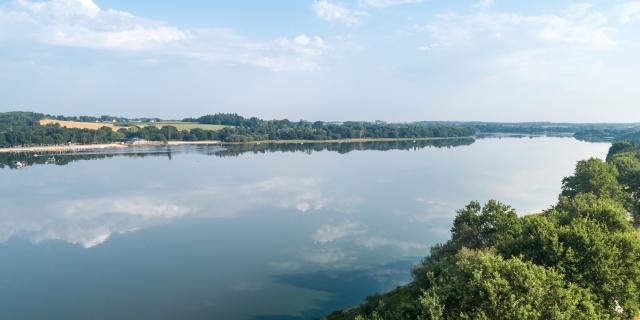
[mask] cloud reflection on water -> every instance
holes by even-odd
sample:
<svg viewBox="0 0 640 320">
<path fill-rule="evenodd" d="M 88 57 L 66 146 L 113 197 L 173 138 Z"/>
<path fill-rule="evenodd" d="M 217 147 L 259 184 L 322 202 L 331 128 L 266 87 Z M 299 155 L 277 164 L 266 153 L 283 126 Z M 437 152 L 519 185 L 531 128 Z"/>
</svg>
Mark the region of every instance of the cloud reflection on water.
<svg viewBox="0 0 640 320">
<path fill-rule="evenodd" d="M 229 218 L 257 208 L 272 207 L 295 210 L 302 213 L 320 210 L 336 201 L 324 194 L 316 180 L 307 178 L 275 177 L 271 179 L 234 186 L 208 187 L 182 192 L 172 191 L 165 196 L 134 195 L 128 196 L 94 197 L 60 200 L 47 203 L 37 209 L 25 210 L 19 214 L 2 213 L 3 221 L 0 236 L 3 242 L 18 234 L 26 237 L 35 243 L 47 240 L 61 240 L 88 248 L 101 244 L 113 234 L 130 232 L 144 228 L 168 223 L 187 216 L 215 218 Z"/>
</svg>

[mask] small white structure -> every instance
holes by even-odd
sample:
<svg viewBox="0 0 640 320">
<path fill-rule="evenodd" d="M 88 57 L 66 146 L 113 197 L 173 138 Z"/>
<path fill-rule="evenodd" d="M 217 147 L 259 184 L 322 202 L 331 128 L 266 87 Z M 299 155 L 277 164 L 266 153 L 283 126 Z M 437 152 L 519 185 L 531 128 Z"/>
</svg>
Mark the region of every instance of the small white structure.
<svg viewBox="0 0 640 320">
<path fill-rule="evenodd" d="M 148 142 L 147 140 L 138 138 L 128 138 L 120 141 L 120 143 L 128 145 L 134 145 L 147 144 Z"/>
</svg>

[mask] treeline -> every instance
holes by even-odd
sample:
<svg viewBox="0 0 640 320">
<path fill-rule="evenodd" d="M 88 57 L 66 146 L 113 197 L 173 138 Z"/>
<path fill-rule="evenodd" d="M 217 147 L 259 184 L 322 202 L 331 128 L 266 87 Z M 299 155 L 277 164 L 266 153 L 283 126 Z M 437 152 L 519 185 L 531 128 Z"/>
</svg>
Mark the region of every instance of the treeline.
<svg viewBox="0 0 640 320">
<path fill-rule="evenodd" d="M 634 227 L 640 202 L 640 150 L 632 142 L 619 142 L 612 145 L 605 161 L 594 159 L 579 161 L 573 175 L 563 179 L 562 193 L 554 206 L 539 214 L 518 217 L 514 209 L 495 200 L 490 201 L 483 206 L 477 202 L 473 202 L 457 212 L 451 231 L 451 240 L 433 247 L 429 256 L 413 270 L 414 281 L 387 294 L 368 298 L 361 306 L 351 310 L 332 314 L 328 319 L 614 319 L 637 319 L 640 308 L 640 232 Z"/>
<path fill-rule="evenodd" d="M 286 119 L 282 120 L 262 120 L 254 117 L 250 118 L 245 118 L 236 114 L 217 114 L 204 116 L 196 119 L 185 119 L 185 121 L 191 121 L 203 124 L 214 124 L 230 126 L 219 132 L 222 141 L 249 141 L 272 140 L 324 140 L 347 139 L 388 138 L 403 138 L 407 139 L 414 138 L 443 137 L 469 137 L 475 134 L 474 129 L 458 126 L 431 126 L 416 124 L 390 124 L 362 122 L 329 123 L 318 121 L 314 122 L 302 121 L 293 122 Z"/>
<path fill-rule="evenodd" d="M 112 122 L 121 123 L 140 122 L 163 121 L 159 118 L 145 118 L 147 117 L 139 118 L 130 118 L 113 116 L 107 115 L 103 115 L 98 117 L 94 116 L 75 116 L 53 115 L 45 115 L 46 118 L 66 121 L 89 122 Z"/>
<path fill-rule="evenodd" d="M 214 131 L 206 131 L 201 129 L 185 130 L 178 130 L 172 126 L 160 128 L 153 126 L 139 127 L 124 127 L 114 131 L 108 127 L 103 127 L 98 130 L 62 127 L 56 124 L 40 125 L 40 120 L 46 118 L 73 121 L 93 122 L 94 117 L 65 117 L 61 116 L 53 117 L 42 114 L 29 112 L 9 112 L 0 114 L 0 147 L 43 145 L 59 145 L 68 143 L 81 144 L 111 143 L 126 139 L 136 138 L 154 141 L 181 140 L 193 141 L 198 140 L 215 140 L 220 136 Z"/>
<path fill-rule="evenodd" d="M 574 135 L 576 139 L 587 141 L 631 141 L 637 144 L 640 144 L 640 129 L 636 128 L 634 129 L 626 129 L 622 130 L 616 129 L 595 129 L 578 131 Z"/>
<path fill-rule="evenodd" d="M 423 121 L 418 123 L 426 125 L 445 125 L 462 126 L 472 128 L 479 133 L 490 134 L 502 133 L 517 134 L 530 134 L 534 135 L 549 134 L 574 134 L 579 132 L 592 131 L 616 131 L 632 129 L 640 130 L 640 124 L 636 123 L 567 123 L 541 122 L 516 122 L 512 123 L 502 122 L 484 122 L 472 121 L 468 122 L 458 121 Z"/>
<path fill-rule="evenodd" d="M 65 128 L 55 125 L 41 126 L 39 121 L 46 117 L 42 114 L 27 112 L 8 112 L 6 113 L 0 113 L 0 147 L 31 145 L 56 145 L 70 142 L 83 144 L 96 143 L 106 143 L 116 141 L 124 136 L 107 128 L 102 128 L 98 130 Z"/>
<path fill-rule="evenodd" d="M 206 116 L 193 120 L 202 124 L 217 124 L 226 125 L 223 129 L 214 131 L 197 128 L 189 130 L 179 130 L 173 126 L 158 128 L 154 126 L 120 128 L 116 132 L 107 126 L 97 130 L 60 127 L 54 124 L 43 126 L 38 122 L 46 116 L 36 113 L 12 112 L 10 113 L 0 113 L 0 146 L 51 145 L 70 143 L 82 144 L 114 142 L 118 140 L 136 138 L 154 141 L 178 140 L 187 141 L 217 140 L 227 142 L 243 142 L 273 140 L 326 140 L 359 138 L 363 139 L 374 138 L 400 138 L 409 139 L 416 138 L 469 137 L 475 134 L 474 129 L 452 126 L 434 126 L 356 122 L 349 122 L 342 124 L 334 124 L 319 122 L 308 122 L 304 121 L 292 122 L 288 120 L 262 120 L 255 118 L 245 118 L 235 114 L 221 114 Z M 88 118 L 76 118 L 83 120 L 91 120 Z"/>
</svg>

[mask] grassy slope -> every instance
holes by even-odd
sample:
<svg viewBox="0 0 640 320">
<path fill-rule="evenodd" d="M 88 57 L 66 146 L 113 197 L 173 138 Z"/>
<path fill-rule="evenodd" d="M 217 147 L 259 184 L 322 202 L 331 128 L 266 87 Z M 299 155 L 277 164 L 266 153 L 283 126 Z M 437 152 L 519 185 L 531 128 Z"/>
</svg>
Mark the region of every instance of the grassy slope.
<svg viewBox="0 0 640 320">
<path fill-rule="evenodd" d="M 111 123 L 104 123 L 86 122 L 66 121 L 51 119 L 40 119 L 40 125 L 58 124 L 62 127 L 70 128 L 87 129 L 97 130 L 103 127 L 108 127 L 114 130 L 119 129 Z"/>
</svg>

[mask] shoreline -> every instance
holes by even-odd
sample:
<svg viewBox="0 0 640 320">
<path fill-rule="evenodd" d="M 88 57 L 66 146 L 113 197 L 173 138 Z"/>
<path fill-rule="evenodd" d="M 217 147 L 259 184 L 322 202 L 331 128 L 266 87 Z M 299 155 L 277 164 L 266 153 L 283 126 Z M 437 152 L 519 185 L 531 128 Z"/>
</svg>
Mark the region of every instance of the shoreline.
<svg viewBox="0 0 640 320">
<path fill-rule="evenodd" d="M 415 138 L 362 138 L 344 139 L 322 140 L 269 140 L 245 142 L 225 142 L 217 140 L 191 141 L 169 141 L 165 142 L 155 141 L 150 141 L 141 143 L 131 144 L 111 143 L 99 144 L 64 145 L 46 146 L 16 147 L 0 148 L 0 153 L 23 153 L 46 152 L 72 152 L 103 149 L 134 148 L 138 147 L 159 146 L 199 145 L 224 145 L 279 144 L 300 144 L 339 143 L 387 142 L 404 141 L 420 141 L 439 140 L 464 139 L 475 138 L 475 136 L 467 136 L 465 137 L 437 137 Z"/>
</svg>

